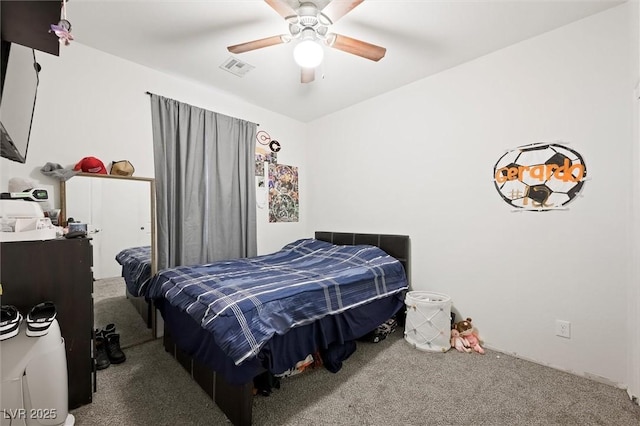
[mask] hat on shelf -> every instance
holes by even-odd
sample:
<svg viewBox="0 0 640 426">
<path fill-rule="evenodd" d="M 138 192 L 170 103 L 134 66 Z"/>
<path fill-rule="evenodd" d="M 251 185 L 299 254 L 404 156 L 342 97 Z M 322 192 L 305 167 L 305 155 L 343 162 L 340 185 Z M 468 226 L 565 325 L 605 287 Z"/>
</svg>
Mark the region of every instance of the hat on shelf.
<svg viewBox="0 0 640 426">
<path fill-rule="evenodd" d="M 134 166 L 127 160 L 122 160 L 118 161 L 113 161 L 111 166 L 110 175 L 128 176 L 132 176 L 135 170 Z"/>
<path fill-rule="evenodd" d="M 85 157 L 78 162 L 74 168 L 75 171 L 81 171 L 86 173 L 107 174 L 107 171 L 102 161 L 95 157 Z"/>
</svg>

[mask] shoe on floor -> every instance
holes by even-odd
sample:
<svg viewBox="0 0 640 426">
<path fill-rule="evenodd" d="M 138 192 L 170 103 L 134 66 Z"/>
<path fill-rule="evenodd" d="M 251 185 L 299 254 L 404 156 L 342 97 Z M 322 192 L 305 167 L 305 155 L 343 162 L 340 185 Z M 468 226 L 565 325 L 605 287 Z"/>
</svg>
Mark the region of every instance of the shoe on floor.
<svg viewBox="0 0 640 426">
<path fill-rule="evenodd" d="M 95 361 L 97 370 L 101 370 L 109 367 L 111 363 L 106 348 L 107 344 L 105 338 L 102 336 L 96 336 L 95 345 L 96 343 Z"/>
<path fill-rule="evenodd" d="M 112 323 L 104 326 L 104 328 L 96 328 L 96 337 L 98 336 L 107 337 L 108 334 L 111 334 L 116 332 L 116 325 Z"/>
<path fill-rule="evenodd" d="M 126 356 L 120 347 L 120 335 L 116 333 L 111 333 L 106 336 L 106 351 L 109 359 L 112 364 L 118 364 L 122 363 L 126 360 Z"/>
<path fill-rule="evenodd" d="M 17 335 L 19 331 L 20 324 L 23 318 L 21 313 L 17 309 L 15 306 L 9 305 L 2 305 L 0 309 L 0 341 L 8 339 Z"/>
<path fill-rule="evenodd" d="M 43 336 L 47 334 L 50 326 L 56 317 L 57 313 L 56 308 L 54 303 L 50 301 L 46 301 L 36 305 L 28 312 L 26 319 L 27 326 L 26 335 L 32 337 L 36 337 Z"/>
<path fill-rule="evenodd" d="M 100 336 L 105 338 L 110 334 L 115 333 L 116 329 L 115 328 L 115 324 L 111 323 L 107 324 L 104 328 L 100 329 L 96 329 L 95 332 L 96 337 Z"/>
</svg>

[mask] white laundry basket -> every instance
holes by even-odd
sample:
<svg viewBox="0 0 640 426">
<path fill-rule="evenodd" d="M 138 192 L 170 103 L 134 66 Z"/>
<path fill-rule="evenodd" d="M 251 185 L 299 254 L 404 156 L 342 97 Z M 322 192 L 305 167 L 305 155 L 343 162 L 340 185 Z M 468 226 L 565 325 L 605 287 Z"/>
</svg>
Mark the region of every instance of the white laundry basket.
<svg viewBox="0 0 640 426">
<path fill-rule="evenodd" d="M 406 341 L 419 350 L 435 352 L 445 352 L 450 349 L 451 322 L 450 318 L 451 314 L 451 298 L 446 295 L 437 293 L 422 291 L 410 291 L 406 294 L 405 301 L 407 311 L 404 336 Z"/>
</svg>

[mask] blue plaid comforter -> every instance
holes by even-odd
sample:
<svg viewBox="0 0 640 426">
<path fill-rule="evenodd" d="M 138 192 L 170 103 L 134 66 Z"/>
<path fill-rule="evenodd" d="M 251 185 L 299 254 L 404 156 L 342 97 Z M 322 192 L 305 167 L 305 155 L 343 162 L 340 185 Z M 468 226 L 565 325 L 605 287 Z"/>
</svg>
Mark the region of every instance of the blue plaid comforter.
<svg viewBox="0 0 640 426">
<path fill-rule="evenodd" d="M 146 295 L 151 298 L 164 298 L 170 304 L 187 313 L 205 329 L 212 333 L 217 344 L 237 365 L 257 355 L 263 345 L 275 334 L 283 334 L 292 328 L 406 290 L 408 285 L 404 269 L 398 261 L 377 247 L 368 245 L 340 246 L 313 239 L 304 239 L 290 243 L 277 252 L 257 257 L 215 262 L 203 265 L 175 267 L 161 271 L 152 279 Z"/>
<path fill-rule="evenodd" d="M 146 287 L 151 278 L 151 246 L 144 246 L 125 249 L 119 252 L 116 256 L 116 260 L 122 267 L 122 275 L 125 281 L 128 291 L 134 296 L 145 296 Z"/>
</svg>

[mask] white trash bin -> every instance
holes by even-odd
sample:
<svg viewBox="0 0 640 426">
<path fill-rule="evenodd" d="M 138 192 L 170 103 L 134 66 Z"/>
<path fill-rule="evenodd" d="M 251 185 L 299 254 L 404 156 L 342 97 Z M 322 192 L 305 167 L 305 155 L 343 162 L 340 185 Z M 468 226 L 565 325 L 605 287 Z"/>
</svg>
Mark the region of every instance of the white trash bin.
<svg viewBox="0 0 640 426">
<path fill-rule="evenodd" d="M 450 349 L 451 323 L 451 298 L 446 295 L 437 293 L 422 291 L 410 291 L 406 294 L 405 301 L 407 311 L 404 336 L 406 341 L 419 350 L 434 352 L 445 352 Z"/>
<path fill-rule="evenodd" d="M 22 321 L 18 335 L 4 340 L 0 343 L 0 409 L 2 413 L 0 420 L 0 426 L 74 426 L 75 418 L 68 410 L 68 381 L 65 342 L 62 337 L 58 322 L 54 319 L 49 328 L 47 334 L 39 337 L 26 336 L 26 321 Z"/>
</svg>

